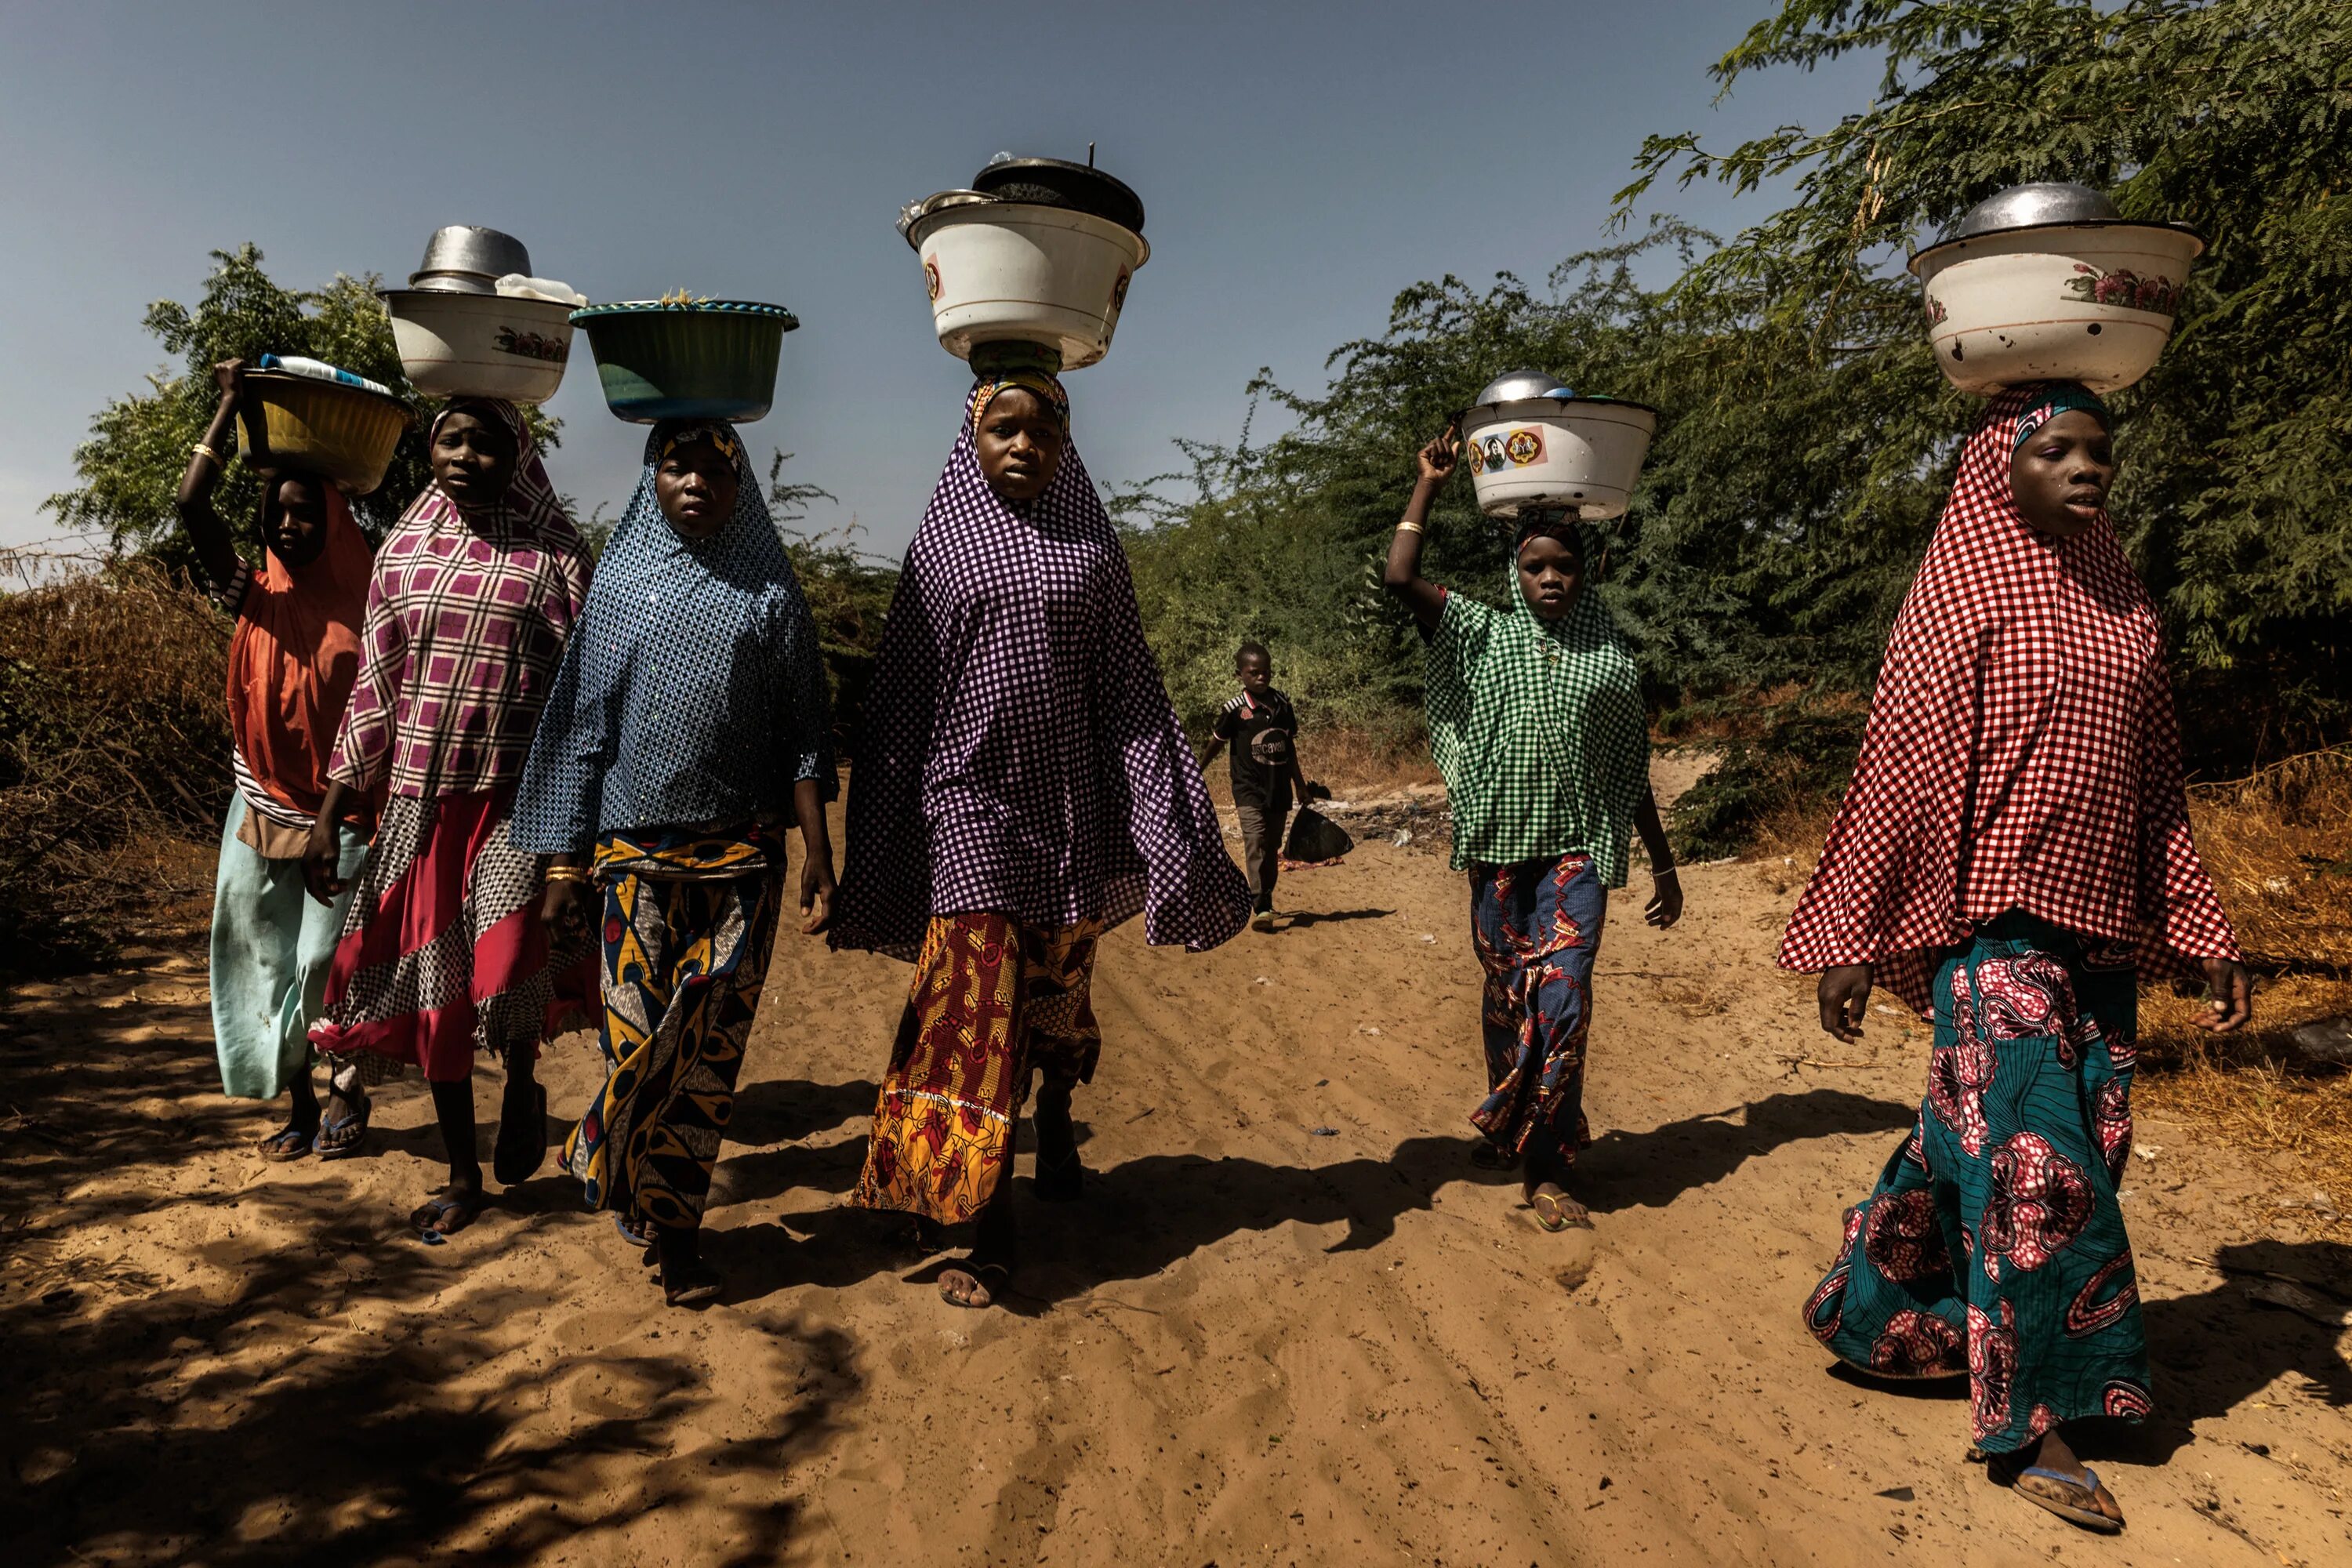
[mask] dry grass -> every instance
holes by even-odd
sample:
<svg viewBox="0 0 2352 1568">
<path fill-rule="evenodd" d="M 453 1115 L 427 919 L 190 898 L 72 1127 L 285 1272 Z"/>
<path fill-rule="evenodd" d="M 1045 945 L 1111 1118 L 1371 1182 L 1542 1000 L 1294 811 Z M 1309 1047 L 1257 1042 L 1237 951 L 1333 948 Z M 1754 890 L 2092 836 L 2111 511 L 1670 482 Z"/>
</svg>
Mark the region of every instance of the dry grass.
<svg viewBox="0 0 2352 1568">
<path fill-rule="evenodd" d="M 18 551 L 0 553 L 0 934 L 10 939 L 3 962 L 13 967 L 89 959 L 209 879 L 184 847 L 210 845 L 229 788 L 229 739 L 225 704 L 226 621 L 189 588 L 149 563 L 98 561 Z"/>
<path fill-rule="evenodd" d="M 2239 1035 L 2214 1036 L 2193 1022 L 2205 1006 L 2200 994 L 2179 995 L 2170 985 L 2147 985 L 2142 998 L 2138 1102 L 2149 1116 L 2205 1128 L 2235 1146 L 2287 1156 L 2295 1163 L 2295 1184 L 2352 1211 L 2352 1076 L 2300 1071 L 2287 1037 L 2301 1024 L 2352 1014 L 2352 751 L 2337 750 L 2294 758 L 2243 780 L 2194 787 L 2189 804 L 2199 848 L 2251 963 L 2259 972 L 2255 1025 Z M 1814 868 L 1830 815 L 1817 803 L 1790 806 L 1766 821 L 1755 855 L 1759 876 L 1791 900 Z"/>
<path fill-rule="evenodd" d="M 2234 923 L 2247 960 L 2260 971 L 2254 1025 L 2241 1034 L 2217 1037 L 2195 1026 L 2202 1000 L 2151 986 L 2142 999 L 2140 1103 L 2149 1114 L 2210 1129 L 2238 1146 L 2292 1156 L 2306 1181 L 2337 1205 L 2352 1210 L 2352 1076 L 2301 1073 L 2287 1037 L 2298 1025 L 2352 1013 L 2352 752 L 2338 750 L 2294 758 L 2243 780 L 2193 788 L 2189 806 L 2200 855 Z"/>
</svg>

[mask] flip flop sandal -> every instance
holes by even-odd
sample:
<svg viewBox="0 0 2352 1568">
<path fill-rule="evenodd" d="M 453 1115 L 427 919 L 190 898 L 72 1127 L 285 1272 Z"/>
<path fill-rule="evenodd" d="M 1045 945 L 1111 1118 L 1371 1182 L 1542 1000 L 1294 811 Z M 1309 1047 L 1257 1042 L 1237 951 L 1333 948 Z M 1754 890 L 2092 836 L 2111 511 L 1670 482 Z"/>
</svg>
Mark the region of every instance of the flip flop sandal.
<svg viewBox="0 0 2352 1568">
<path fill-rule="evenodd" d="M 265 1160 L 273 1163 L 287 1163 L 313 1152 L 315 1134 L 305 1135 L 290 1127 L 278 1131 L 259 1142 L 256 1149 Z"/>
<path fill-rule="evenodd" d="M 661 1281 L 666 1305 L 672 1307 L 699 1306 L 717 1300 L 723 1292 L 724 1277 L 706 1260 L 698 1258 L 691 1264 L 683 1266 L 678 1278 L 673 1279 L 665 1272 Z"/>
<path fill-rule="evenodd" d="M 548 1142 L 545 1128 L 548 1100 L 545 1086 L 535 1086 L 534 1105 L 528 1116 L 529 1146 L 525 1152 L 515 1152 L 526 1130 L 517 1118 L 503 1113 L 493 1157 L 493 1173 L 503 1185 L 514 1186 L 534 1175 L 544 1163 Z"/>
<path fill-rule="evenodd" d="M 1548 1233 L 1558 1234 L 1573 1228 L 1591 1229 L 1594 1227 L 1588 1211 L 1572 1216 L 1561 1212 L 1562 1198 L 1558 1194 L 1537 1194 L 1528 1200 L 1540 1227 Z"/>
<path fill-rule="evenodd" d="M 469 1204 L 462 1199 L 436 1196 L 428 1200 L 410 1215 L 410 1221 L 426 1245 L 441 1245 L 450 1237 L 469 1226 L 480 1212 L 480 1203 Z M 441 1219 L 454 1213 L 462 1216 L 455 1225 L 445 1230 L 437 1228 Z"/>
<path fill-rule="evenodd" d="M 943 1280 L 940 1289 L 941 1299 L 951 1305 L 969 1310 L 982 1310 L 998 1304 L 1009 1291 L 1010 1270 L 1004 1264 L 972 1264 L 968 1262 L 962 1266 L 962 1271 L 973 1277 L 979 1283 L 987 1299 L 980 1300 L 950 1295 Z"/>
<path fill-rule="evenodd" d="M 346 1104 L 355 1108 L 341 1118 L 325 1118 L 310 1142 L 310 1150 L 325 1160 L 349 1159 L 362 1151 L 372 1117 L 372 1100 L 362 1088 L 345 1097 Z M 348 1140 L 338 1143 L 329 1142 L 346 1133 L 350 1134 Z"/>
<path fill-rule="evenodd" d="M 632 1226 L 625 1215 L 615 1212 L 614 1218 L 615 1227 L 622 1238 L 630 1245 L 640 1249 L 650 1249 L 655 1239 L 650 1226 L 641 1230 Z"/>
<path fill-rule="evenodd" d="M 1508 1170 L 1515 1163 L 1510 1156 L 1488 1141 L 1482 1140 L 1473 1145 L 1469 1156 L 1470 1163 L 1475 1167 L 1485 1170 Z"/>
<path fill-rule="evenodd" d="M 2088 1484 L 2044 1467 L 2029 1467 L 2021 1470 L 2011 1489 L 2032 1503 L 2079 1526 L 2105 1535 L 2120 1532 L 2124 1522 L 2095 1509 L 2051 1498 L 2016 1484 L 2030 1476 L 2055 1482 L 2072 1493 L 2095 1499 L 2102 1485 L 2095 1471 L 2085 1465 L 2083 1473 Z"/>
</svg>

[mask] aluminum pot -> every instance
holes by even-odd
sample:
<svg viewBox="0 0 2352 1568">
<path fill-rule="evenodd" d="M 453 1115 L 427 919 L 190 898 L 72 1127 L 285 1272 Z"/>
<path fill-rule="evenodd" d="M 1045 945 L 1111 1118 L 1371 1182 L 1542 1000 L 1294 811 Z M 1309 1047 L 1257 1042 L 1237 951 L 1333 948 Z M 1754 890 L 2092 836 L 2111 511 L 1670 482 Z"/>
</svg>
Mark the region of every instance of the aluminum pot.
<svg viewBox="0 0 2352 1568">
<path fill-rule="evenodd" d="M 532 275 L 529 254 L 521 241 L 500 231 L 478 226 L 448 226 L 436 230 L 427 243 L 418 272 L 425 274 L 445 273 L 485 275 L 492 280 L 510 273 Z"/>
</svg>

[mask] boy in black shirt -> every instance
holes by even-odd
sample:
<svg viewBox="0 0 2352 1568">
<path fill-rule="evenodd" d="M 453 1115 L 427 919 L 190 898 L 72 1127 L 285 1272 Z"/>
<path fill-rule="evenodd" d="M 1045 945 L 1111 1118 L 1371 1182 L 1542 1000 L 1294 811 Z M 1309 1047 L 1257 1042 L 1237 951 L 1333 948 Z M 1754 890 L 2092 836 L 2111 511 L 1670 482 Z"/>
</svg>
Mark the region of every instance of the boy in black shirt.
<svg viewBox="0 0 2352 1568">
<path fill-rule="evenodd" d="M 1232 790 L 1243 836 L 1244 869 L 1254 905 L 1253 926 L 1261 931 L 1274 929 L 1273 898 L 1286 821 L 1295 798 L 1305 798 L 1311 790 L 1298 762 L 1296 741 L 1297 719 L 1289 700 L 1273 686 L 1270 656 L 1263 644 L 1247 640 L 1236 651 L 1235 675 L 1244 690 L 1225 705 L 1213 724 L 1213 738 L 1202 760 L 1203 767 L 1229 744 Z"/>
</svg>

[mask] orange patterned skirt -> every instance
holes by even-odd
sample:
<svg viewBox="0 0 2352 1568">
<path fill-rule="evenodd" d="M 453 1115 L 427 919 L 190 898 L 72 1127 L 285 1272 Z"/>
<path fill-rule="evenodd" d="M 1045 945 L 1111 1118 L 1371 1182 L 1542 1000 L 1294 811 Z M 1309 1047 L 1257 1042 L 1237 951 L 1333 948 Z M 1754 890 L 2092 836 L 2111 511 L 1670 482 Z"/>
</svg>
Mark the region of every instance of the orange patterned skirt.
<svg viewBox="0 0 2352 1568">
<path fill-rule="evenodd" d="M 1090 980 L 1101 923 L 1055 928 L 1027 927 L 998 914 L 982 912 L 932 917 L 917 963 L 915 979 L 878 1100 L 868 1155 L 851 1201 L 859 1206 L 909 1212 L 946 1224 L 970 1220 L 987 1204 L 1009 1172 L 1016 1122 L 1036 1069 L 1075 1081 L 1089 1080 L 1100 1050 L 1100 1032 L 1090 1006 Z"/>
</svg>

